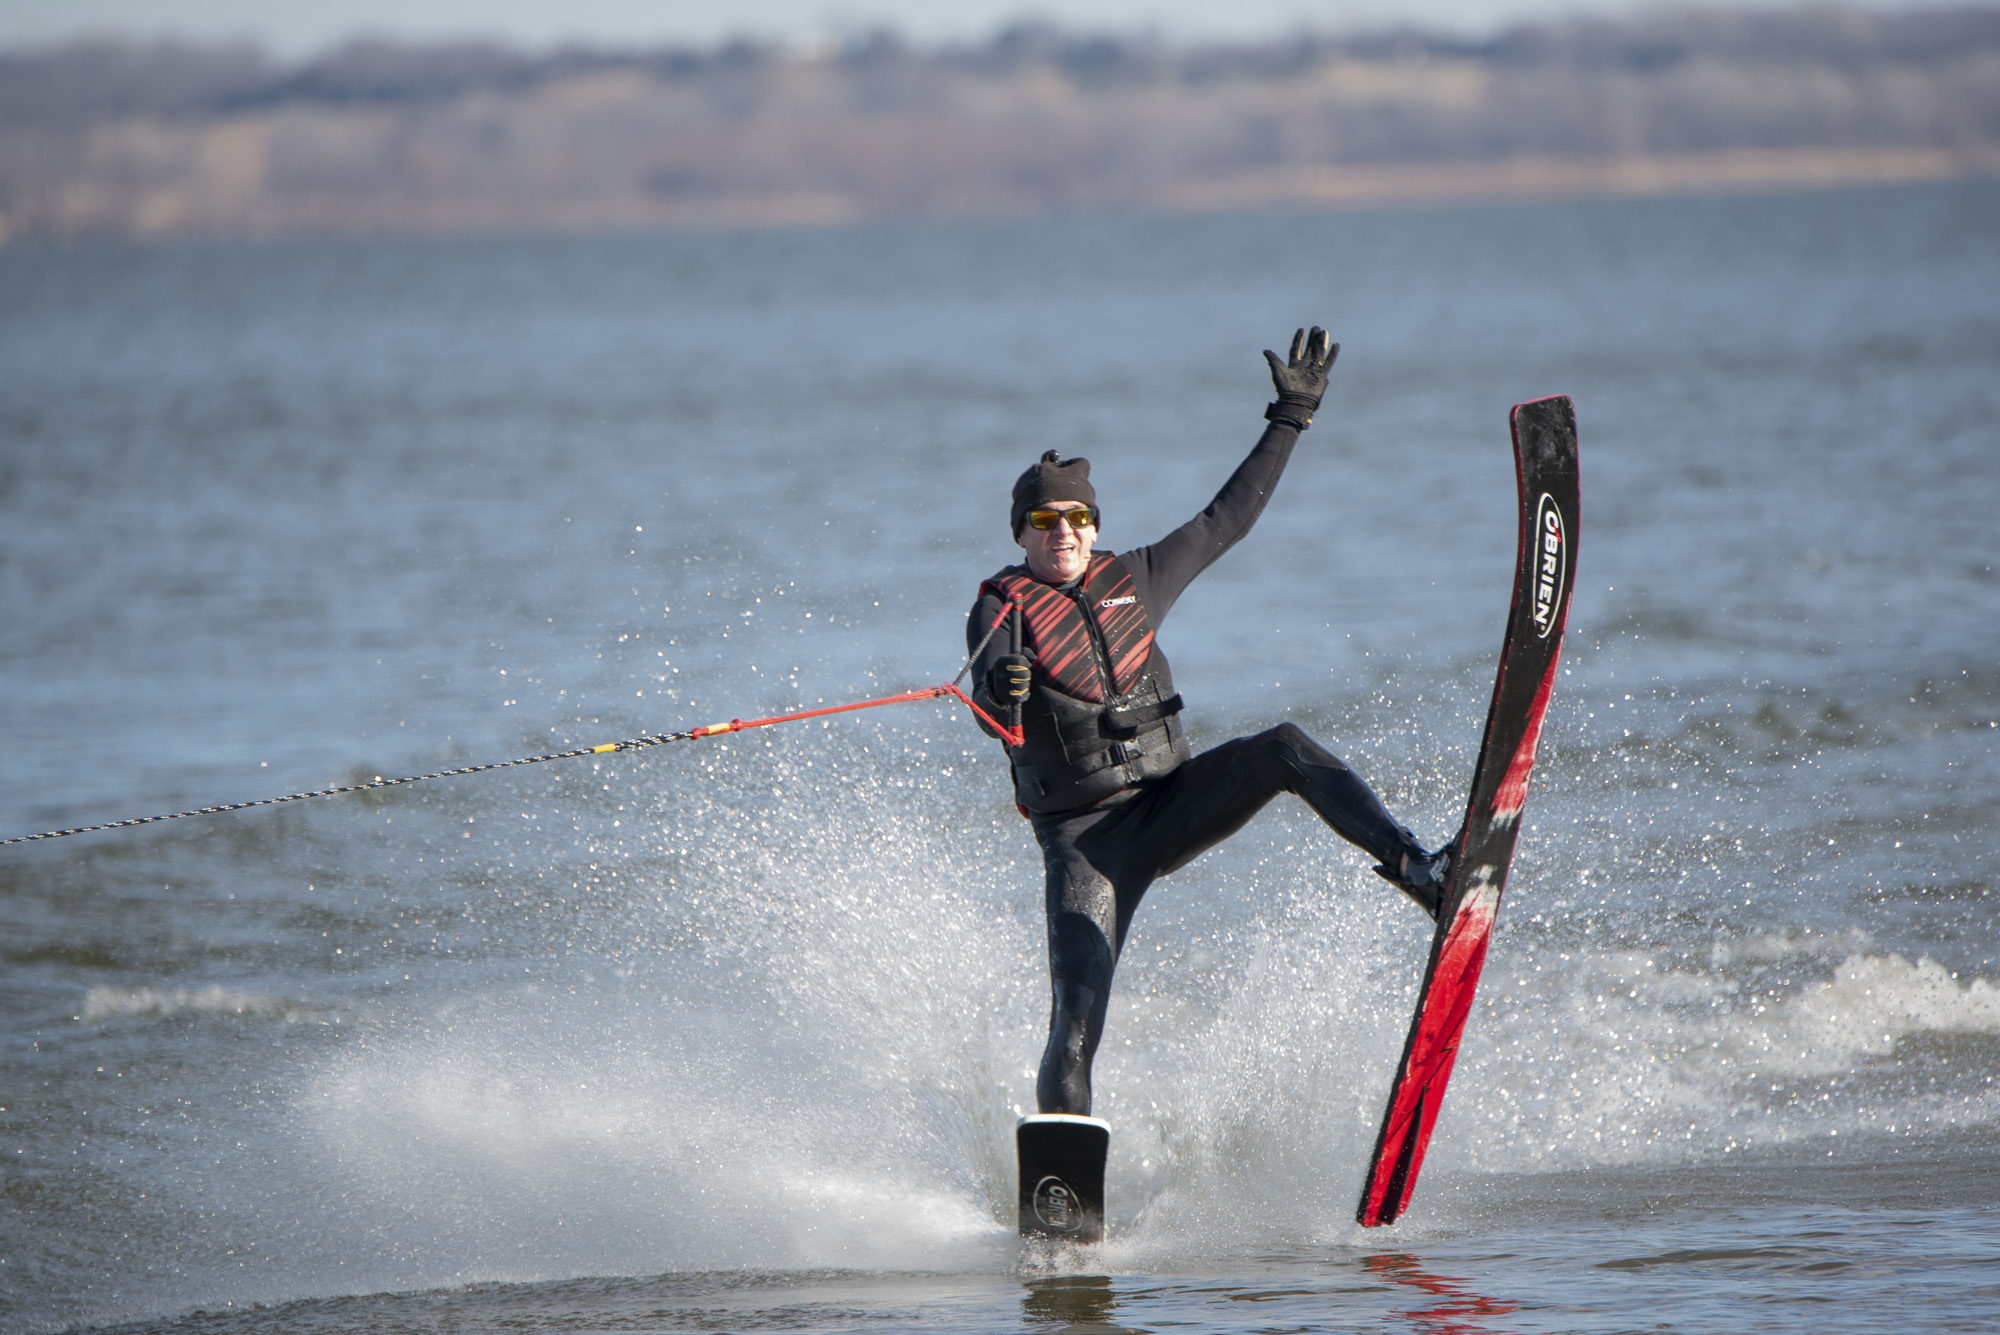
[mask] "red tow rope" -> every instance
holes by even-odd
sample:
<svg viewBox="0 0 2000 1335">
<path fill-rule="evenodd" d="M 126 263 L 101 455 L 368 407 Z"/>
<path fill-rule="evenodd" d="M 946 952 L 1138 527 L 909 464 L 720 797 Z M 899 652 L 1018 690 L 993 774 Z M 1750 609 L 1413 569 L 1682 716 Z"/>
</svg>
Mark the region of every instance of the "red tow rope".
<svg viewBox="0 0 2000 1335">
<path fill-rule="evenodd" d="M 960 700 L 1010 747 L 1019 747 L 1023 742 L 1022 728 L 1017 725 L 1011 727 L 996 720 L 954 683 L 946 683 L 875 699 L 751 720 L 734 719 L 728 722 L 693 729 L 684 734 L 690 738 L 700 738 L 777 724 L 950 695 Z"/>
<path fill-rule="evenodd" d="M 692 739 L 847 712 L 950 695 L 960 700 L 1009 747 L 1021 747 L 1024 737 L 1018 707 L 1009 710 L 1011 722 L 1003 723 L 995 719 L 968 696 L 957 684 L 1009 616 L 1013 614 L 1013 653 L 1021 653 L 1021 626 L 1018 605 L 1011 599 L 1006 602 L 954 681 L 882 698 L 746 721 L 735 719 L 727 723 L 696 728 L 676 736 Z"/>
</svg>

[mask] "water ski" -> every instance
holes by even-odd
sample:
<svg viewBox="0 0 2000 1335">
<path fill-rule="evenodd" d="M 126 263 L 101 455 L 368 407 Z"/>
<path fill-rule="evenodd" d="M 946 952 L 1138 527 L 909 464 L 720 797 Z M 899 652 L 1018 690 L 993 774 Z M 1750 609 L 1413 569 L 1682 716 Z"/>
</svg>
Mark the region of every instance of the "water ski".
<svg viewBox="0 0 2000 1335">
<path fill-rule="evenodd" d="M 1025 1237 L 1043 1237 L 1080 1244 L 1094 1244 L 1102 1239 L 1104 1215 L 1104 1186 L 1110 1129 L 1108 1123 L 1096 1118 L 1064 1114 L 1038 1114 L 1021 1118 L 1016 1129 L 1019 1172 L 1019 1232 Z"/>
<path fill-rule="evenodd" d="M 1577 445 L 1573 404 L 1565 395 L 1517 405 L 1511 413 L 1520 509 L 1520 536 L 1512 603 L 1496 684 L 1468 803 L 1462 842 L 1442 897 L 1437 925 L 1416 1009 L 1367 1176 L 1356 1219 L 1365 1227 L 1392 1223 L 1408 1205 L 1472 1005 L 1512 856 L 1542 722 L 1552 692 L 1574 574 L 1579 516 Z"/>
</svg>

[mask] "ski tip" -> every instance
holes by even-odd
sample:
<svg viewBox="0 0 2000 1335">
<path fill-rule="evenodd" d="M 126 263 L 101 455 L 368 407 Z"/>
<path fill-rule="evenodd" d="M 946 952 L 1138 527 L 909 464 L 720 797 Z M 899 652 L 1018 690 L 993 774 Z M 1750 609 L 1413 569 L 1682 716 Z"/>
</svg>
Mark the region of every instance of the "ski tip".
<svg viewBox="0 0 2000 1335">
<path fill-rule="evenodd" d="M 1576 429 L 1576 417 L 1574 403 L 1570 396 L 1558 394 L 1516 403 L 1509 413 L 1510 425 L 1518 436 L 1524 424 L 1532 423 L 1545 429 L 1550 429 L 1565 435 L 1574 436 Z"/>
<path fill-rule="evenodd" d="M 1510 413 L 1510 424 L 1518 459 L 1524 469 L 1540 474 L 1562 475 L 1574 472 L 1577 450 L 1577 423 L 1574 403 L 1568 395 L 1556 395 L 1515 404 Z"/>
</svg>

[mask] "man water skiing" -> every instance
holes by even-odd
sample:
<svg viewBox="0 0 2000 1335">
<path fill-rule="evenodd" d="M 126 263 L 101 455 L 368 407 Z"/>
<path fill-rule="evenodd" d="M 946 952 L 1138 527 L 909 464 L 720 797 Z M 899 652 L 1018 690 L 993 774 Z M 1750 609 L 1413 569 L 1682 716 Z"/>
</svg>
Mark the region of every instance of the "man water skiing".
<svg viewBox="0 0 2000 1335">
<path fill-rule="evenodd" d="M 990 711 L 1020 707 L 1024 740 L 1010 755 L 1016 801 L 1028 816 L 1044 855 L 1052 998 L 1051 1026 L 1035 1092 L 1042 1114 L 1090 1115 L 1090 1067 L 1104 1027 L 1113 972 L 1137 906 L 1148 887 L 1233 834 L 1280 791 L 1301 796 L 1333 831 L 1377 859 L 1376 869 L 1435 916 L 1451 852 L 1427 853 L 1346 764 L 1290 723 L 1192 755 L 1179 721 L 1181 702 L 1154 634 L 1185 587 L 1251 529 L 1320 402 L 1338 349 L 1318 327 L 1297 332 L 1287 361 L 1266 350 L 1277 392 L 1262 438 L 1204 511 L 1160 541 L 1113 556 L 1093 553 L 1100 518 L 1087 461 L 1047 453 L 1015 482 L 1009 526 L 1026 559 L 985 580 L 968 624 L 968 646 L 988 641 L 975 666 L 975 698 Z M 1011 603 L 1022 610 L 1025 653 L 1013 655 L 1006 635 L 987 636 Z"/>
</svg>

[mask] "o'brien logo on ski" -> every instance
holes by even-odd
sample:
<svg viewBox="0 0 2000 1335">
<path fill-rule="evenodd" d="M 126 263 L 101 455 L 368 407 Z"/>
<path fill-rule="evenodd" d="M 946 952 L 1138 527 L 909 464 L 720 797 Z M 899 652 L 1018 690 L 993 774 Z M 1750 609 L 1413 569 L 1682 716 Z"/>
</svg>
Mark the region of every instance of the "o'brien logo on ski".
<svg viewBox="0 0 2000 1335">
<path fill-rule="evenodd" d="M 1537 549 L 1533 610 L 1533 620 L 1540 638 L 1547 638 L 1554 628 L 1557 610 L 1561 605 L 1564 586 L 1564 555 L 1566 540 L 1561 512 L 1555 500 L 1545 492 L 1539 500 L 1535 525 Z"/>
<path fill-rule="evenodd" d="M 1043 1177 L 1037 1184 L 1033 1196 L 1033 1209 L 1038 1220 L 1051 1231 L 1062 1233 L 1074 1231 L 1082 1224 L 1082 1214 L 1076 1194 L 1059 1178 L 1052 1175 Z"/>
</svg>

